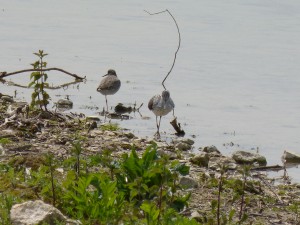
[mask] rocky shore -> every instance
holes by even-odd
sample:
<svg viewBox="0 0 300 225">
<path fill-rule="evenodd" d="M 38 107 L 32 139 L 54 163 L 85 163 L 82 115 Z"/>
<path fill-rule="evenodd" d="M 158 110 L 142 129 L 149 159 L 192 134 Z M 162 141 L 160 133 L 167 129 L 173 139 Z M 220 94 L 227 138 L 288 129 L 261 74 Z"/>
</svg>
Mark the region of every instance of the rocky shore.
<svg viewBox="0 0 300 225">
<path fill-rule="evenodd" d="M 182 192 L 191 194 L 188 206 L 180 213 L 186 217 L 193 218 L 201 224 L 207 224 L 205 220 L 211 214 L 213 201 L 220 197 L 217 193 L 221 191 L 221 210 L 224 214 L 229 209 L 235 209 L 237 218 L 241 204 L 241 200 L 237 201 L 234 198 L 241 189 L 235 190 L 234 186 L 238 184 L 243 185 L 243 179 L 247 179 L 244 188 L 245 192 L 243 209 L 247 216 L 245 224 L 300 224 L 300 185 L 287 182 L 275 183 L 262 170 L 266 169 L 266 158 L 258 154 L 241 151 L 236 152 L 231 156 L 225 156 L 214 146 L 204 146 L 198 150 L 194 148 L 192 139 L 174 137 L 171 143 L 151 138 L 143 138 L 137 137 L 129 131 L 110 123 L 100 124 L 97 118 L 69 113 L 67 114 L 54 112 L 34 111 L 29 110 L 27 103 L 23 102 L 15 102 L 8 97 L 2 96 L 0 102 L 0 164 L 9 164 L 16 168 L 23 167 L 28 170 L 33 170 L 43 163 L 41 155 L 51 152 L 57 159 L 64 160 L 70 157 L 74 141 L 82 139 L 83 156 L 91 156 L 100 153 L 104 150 L 110 150 L 111 156 L 115 158 L 121 158 L 123 153 L 128 153 L 134 148 L 140 156 L 148 146 L 153 144 L 157 145 L 157 151 L 159 156 L 166 156 L 171 160 L 177 160 L 190 168 L 189 175 L 179 177 L 179 183 L 182 188 Z M 31 224 L 18 222 L 21 213 L 17 210 L 18 218 L 12 211 L 11 218 L 12 224 Z M 7 194 L 3 182 L 0 186 L 0 193 L 3 195 Z M 249 165 L 249 174 L 244 176 L 245 165 Z M 226 183 L 222 179 L 234 182 L 234 184 Z M 277 169 L 283 169 L 279 165 Z M 60 218 L 65 218 L 62 214 Z"/>
</svg>

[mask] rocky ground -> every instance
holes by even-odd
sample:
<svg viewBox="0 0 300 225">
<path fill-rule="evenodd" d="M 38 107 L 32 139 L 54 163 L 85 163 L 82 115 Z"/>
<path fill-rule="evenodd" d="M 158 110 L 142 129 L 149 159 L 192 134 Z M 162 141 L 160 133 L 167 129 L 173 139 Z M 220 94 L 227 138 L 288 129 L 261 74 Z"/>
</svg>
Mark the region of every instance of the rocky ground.
<svg viewBox="0 0 300 225">
<path fill-rule="evenodd" d="M 234 209 L 237 215 L 240 209 L 241 200 L 235 200 L 234 197 L 240 189 L 236 190 L 234 186 L 239 183 L 235 180 L 244 180 L 241 171 L 241 164 L 247 163 L 253 165 L 245 186 L 246 192 L 244 206 L 244 210 L 248 216 L 247 224 L 300 224 L 298 205 L 300 201 L 300 185 L 286 182 L 279 184 L 268 178 L 262 170 L 266 163 L 265 158 L 258 155 L 242 152 L 238 152 L 231 157 L 224 156 L 213 146 L 204 147 L 198 150 L 193 149 L 193 140 L 174 137 L 173 142 L 169 143 L 159 140 L 137 137 L 128 130 L 99 129 L 100 125 L 96 118 L 90 118 L 83 115 L 67 114 L 52 112 L 30 112 L 27 103 L 17 103 L 7 96 L 0 96 L 0 139 L 7 138 L 13 141 L 0 146 L 0 162 L 12 162 L 31 168 L 37 167 L 41 161 L 39 157 L 42 153 L 51 152 L 59 158 L 68 158 L 71 153 L 72 141 L 81 138 L 85 140 L 83 146 L 84 154 L 91 155 L 100 152 L 104 149 L 111 149 L 114 156 L 119 158 L 122 153 L 127 152 L 133 147 L 140 153 L 153 142 L 157 142 L 159 154 L 167 154 L 172 159 L 177 159 L 190 166 L 190 175 L 181 178 L 180 182 L 185 188 L 184 192 L 191 192 L 189 207 L 181 213 L 194 218 L 203 223 L 205 218 L 209 219 L 211 214 L 213 201 L 218 198 L 218 191 L 221 190 L 220 200 L 221 204 L 220 210 L 224 214 L 229 214 L 230 210 Z M 222 182 L 220 187 L 220 179 L 234 182 Z M 227 167 L 222 169 L 222 164 Z"/>
</svg>

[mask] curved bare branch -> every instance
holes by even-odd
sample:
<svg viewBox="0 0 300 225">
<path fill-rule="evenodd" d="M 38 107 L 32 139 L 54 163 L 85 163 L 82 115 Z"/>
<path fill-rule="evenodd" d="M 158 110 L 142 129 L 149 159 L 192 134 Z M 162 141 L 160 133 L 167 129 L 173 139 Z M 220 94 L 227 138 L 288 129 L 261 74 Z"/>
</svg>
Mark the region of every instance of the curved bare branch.
<svg viewBox="0 0 300 225">
<path fill-rule="evenodd" d="M 21 73 L 29 72 L 33 72 L 38 71 L 36 72 L 46 71 L 50 71 L 54 70 L 59 71 L 66 74 L 71 76 L 75 78 L 75 79 L 82 80 L 83 80 L 87 77 L 81 77 L 75 74 L 73 74 L 69 72 L 59 68 L 47 68 L 42 70 L 38 69 L 26 69 L 22 70 L 9 73 L 5 72 L 0 72 L 0 78 L 2 78 L 13 75 Z"/>
<path fill-rule="evenodd" d="M 175 53 L 172 65 L 169 71 L 166 76 L 162 82 L 162 84 L 165 90 L 166 90 L 164 83 L 165 81 L 168 77 L 171 72 L 172 71 L 175 64 L 176 58 L 177 58 L 177 54 L 180 48 L 181 42 L 181 36 L 178 24 L 177 23 L 177 22 L 174 17 L 167 8 L 166 10 L 160 11 L 161 12 L 151 13 L 145 10 L 144 11 L 150 15 L 155 15 L 167 12 L 172 18 L 175 23 L 176 27 L 177 27 L 178 35 L 179 40 L 177 49 Z"/>
</svg>

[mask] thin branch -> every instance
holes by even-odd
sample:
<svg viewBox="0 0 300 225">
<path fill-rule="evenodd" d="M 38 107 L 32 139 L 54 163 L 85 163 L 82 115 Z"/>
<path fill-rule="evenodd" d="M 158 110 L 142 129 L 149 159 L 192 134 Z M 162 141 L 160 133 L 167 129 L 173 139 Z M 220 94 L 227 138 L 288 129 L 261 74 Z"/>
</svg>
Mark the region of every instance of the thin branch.
<svg viewBox="0 0 300 225">
<path fill-rule="evenodd" d="M 171 67 L 169 71 L 166 76 L 162 82 L 162 84 L 165 90 L 166 90 L 166 88 L 164 84 L 165 81 L 171 72 L 175 64 L 176 58 L 177 58 L 177 54 L 179 50 L 181 43 L 181 36 L 178 24 L 177 23 L 177 22 L 174 17 L 169 11 L 167 8 L 166 10 L 154 13 L 151 13 L 145 10 L 144 11 L 150 15 L 154 15 L 163 13 L 168 12 L 170 16 L 171 16 L 174 21 L 177 28 L 179 41 L 177 49 L 175 53 L 174 59 Z"/>
<path fill-rule="evenodd" d="M 79 79 L 76 80 L 72 82 L 65 83 L 57 86 L 46 86 L 43 88 L 52 90 L 64 88 L 69 86 L 72 85 L 83 82 L 83 80 Z M 11 81 L 10 82 L 9 86 L 14 86 L 22 88 L 26 88 L 27 90 L 28 86 L 29 85 L 23 85 L 15 83 Z M 4 79 L 1 79 L 0 77 L 0 81 L 1 83 L 5 83 L 8 82 Z"/>
<path fill-rule="evenodd" d="M 38 71 L 36 72 L 50 71 L 54 70 L 59 71 L 63 73 L 67 74 L 77 79 L 82 80 L 86 78 L 87 77 L 81 77 L 75 74 L 73 74 L 62 69 L 58 68 L 49 68 L 45 69 L 26 69 L 22 70 L 9 73 L 5 72 L 0 72 L 0 78 L 2 78 L 13 75 L 20 73 L 29 72 L 33 72 Z"/>
</svg>

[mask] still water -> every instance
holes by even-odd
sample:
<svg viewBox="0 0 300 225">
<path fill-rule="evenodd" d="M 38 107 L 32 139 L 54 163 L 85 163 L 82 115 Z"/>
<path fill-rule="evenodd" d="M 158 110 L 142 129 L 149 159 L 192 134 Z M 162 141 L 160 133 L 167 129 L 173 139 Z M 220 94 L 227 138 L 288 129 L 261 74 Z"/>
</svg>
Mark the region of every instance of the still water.
<svg viewBox="0 0 300 225">
<path fill-rule="evenodd" d="M 174 69 L 165 83 L 176 105 L 175 114 L 189 138 L 195 137 L 195 148 L 208 145 L 214 145 L 228 156 L 235 150 L 241 149 L 254 151 L 258 148 L 260 153 L 268 158 L 268 165 L 281 164 L 280 158 L 284 150 L 290 150 L 300 153 L 300 12 L 300 0 L 228 0 L 147 1 L 133 0 L 124 1 L 96 0 L 26 0 L 0 0 L 0 71 L 12 72 L 21 69 L 30 68 L 30 64 L 37 59 L 32 53 L 42 49 L 50 54 L 46 59 L 49 67 L 58 67 L 81 76 L 87 76 L 87 82 L 64 89 L 49 91 L 53 102 L 68 95 L 74 103 L 73 112 L 81 112 L 87 115 L 96 115 L 105 105 L 105 97 L 96 92 L 99 81 L 109 68 L 115 69 L 122 82 L 121 88 L 117 94 L 108 97 L 108 104 L 113 106 L 120 102 L 127 104 L 145 104 L 140 110 L 143 117 L 151 117 L 147 121 L 138 114 L 132 114 L 133 119 L 119 122 L 122 127 L 130 128 L 138 136 L 151 136 L 156 132 L 155 117 L 147 108 L 147 103 L 150 98 L 163 90 L 161 82 L 169 70 L 178 44 L 177 30 L 169 14 L 150 16 L 142 10 L 155 12 L 167 9 L 174 15 L 180 28 L 182 42 Z M 17 91 L 17 98 L 29 101 L 31 90 L 0 84 L 0 92 L 12 95 Z M 72 81 L 71 77 L 61 73 L 49 72 L 49 83 L 56 85 Z M 162 119 L 161 130 L 166 132 L 163 137 L 170 136 L 174 131 L 169 122 L 172 118 L 171 114 Z M 29 74 L 18 74 L 7 79 L 25 86 L 29 83 Z M 300 175 L 297 167 L 288 171 L 295 181 L 300 181 Z"/>
</svg>

